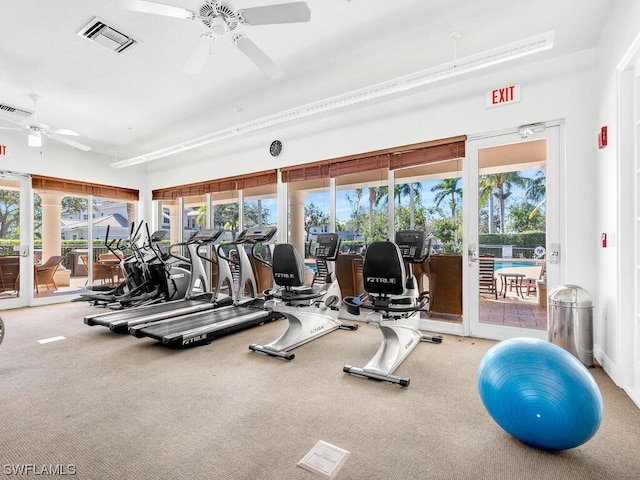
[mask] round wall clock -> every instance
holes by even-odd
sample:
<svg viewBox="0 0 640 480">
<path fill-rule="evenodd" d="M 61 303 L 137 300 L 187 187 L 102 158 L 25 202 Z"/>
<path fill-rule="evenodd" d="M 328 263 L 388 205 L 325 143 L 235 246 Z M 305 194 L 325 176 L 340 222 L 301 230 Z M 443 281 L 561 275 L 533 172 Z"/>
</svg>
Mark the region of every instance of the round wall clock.
<svg viewBox="0 0 640 480">
<path fill-rule="evenodd" d="M 279 140 L 274 140 L 271 144 L 269 149 L 270 153 L 273 157 L 275 157 L 279 156 L 282 152 L 283 146 L 281 141 Z"/>
</svg>

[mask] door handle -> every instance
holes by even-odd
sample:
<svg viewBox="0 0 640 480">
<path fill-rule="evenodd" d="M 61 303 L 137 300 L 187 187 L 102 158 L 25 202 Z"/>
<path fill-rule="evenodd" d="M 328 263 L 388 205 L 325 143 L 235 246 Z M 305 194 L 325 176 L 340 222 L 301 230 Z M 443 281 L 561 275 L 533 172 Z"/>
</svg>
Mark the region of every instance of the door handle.
<svg viewBox="0 0 640 480">
<path fill-rule="evenodd" d="M 470 244 L 468 247 L 468 258 L 470 262 L 476 262 L 478 261 L 478 257 L 477 246 L 476 244 Z"/>
<path fill-rule="evenodd" d="M 549 263 L 556 264 L 560 263 L 560 245 L 558 244 L 550 244 L 548 255 L 548 261 Z"/>
</svg>

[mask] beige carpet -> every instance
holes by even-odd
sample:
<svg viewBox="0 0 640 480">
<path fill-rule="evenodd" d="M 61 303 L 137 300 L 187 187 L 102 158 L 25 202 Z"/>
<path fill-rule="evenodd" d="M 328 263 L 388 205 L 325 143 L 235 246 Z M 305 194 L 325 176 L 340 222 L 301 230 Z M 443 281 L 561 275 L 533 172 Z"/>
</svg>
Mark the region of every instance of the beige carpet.
<svg viewBox="0 0 640 480">
<path fill-rule="evenodd" d="M 248 351 L 248 344 L 271 341 L 286 325 L 282 320 L 222 338 L 207 346 L 180 351 L 169 350 L 150 340 L 112 334 L 106 328 L 84 326 L 83 315 L 97 311 L 91 306 L 75 303 L 0 312 L 7 329 L 0 351 L 0 476 L 19 465 L 41 470 L 44 466 L 71 466 L 77 479 L 310 479 L 321 478 L 295 465 L 320 439 L 352 452 L 337 479 L 580 479 L 637 479 L 640 475 L 640 411 L 600 368 L 592 370 L 604 396 L 605 410 L 604 422 L 594 438 L 579 448 L 550 454 L 527 446 L 503 432 L 487 414 L 476 391 L 476 373 L 481 357 L 494 342 L 447 336 L 442 345 L 420 344 L 396 372 L 412 379 L 409 389 L 342 374 L 343 364 L 364 365 L 376 351 L 382 337 L 377 329 L 364 324 L 358 331 L 337 331 L 297 349 L 295 361 L 287 362 Z M 67 339 L 40 345 L 37 340 L 63 335 Z"/>
</svg>

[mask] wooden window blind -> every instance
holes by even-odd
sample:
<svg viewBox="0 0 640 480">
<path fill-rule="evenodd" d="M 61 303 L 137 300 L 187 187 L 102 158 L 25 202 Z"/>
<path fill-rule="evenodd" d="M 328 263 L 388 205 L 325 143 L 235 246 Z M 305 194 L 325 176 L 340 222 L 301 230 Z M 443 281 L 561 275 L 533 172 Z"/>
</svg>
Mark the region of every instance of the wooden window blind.
<svg viewBox="0 0 640 480">
<path fill-rule="evenodd" d="M 291 182 L 324 178 L 332 178 L 360 172 L 381 169 L 395 169 L 465 157 L 466 135 L 443 139 L 371 152 L 332 159 L 308 164 L 281 168 L 282 182 Z"/>
<path fill-rule="evenodd" d="M 282 182 L 291 182 L 307 180 L 314 180 L 329 177 L 329 163 L 325 162 L 316 162 L 314 163 L 306 164 L 302 166 L 286 167 L 281 169 Z"/>
<path fill-rule="evenodd" d="M 464 137 L 456 137 L 453 139 L 445 139 L 440 143 L 435 142 L 431 145 L 413 150 L 408 150 L 396 152 L 390 155 L 390 163 L 389 168 L 392 170 L 431 163 L 461 158 L 465 157 L 465 146 L 466 136 Z"/>
<path fill-rule="evenodd" d="M 276 170 L 269 170 L 252 174 L 224 178 L 179 186 L 153 190 L 152 195 L 152 200 L 174 200 L 180 197 L 198 196 L 210 193 L 219 193 L 262 186 L 277 183 L 277 175 Z"/>
<path fill-rule="evenodd" d="M 115 200 L 130 201 L 139 201 L 139 190 L 98 184 L 36 175 L 32 175 L 32 188 L 35 190 L 43 190 L 63 192 L 72 195 L 92 195 L 96 197 Z"/>
</svg>

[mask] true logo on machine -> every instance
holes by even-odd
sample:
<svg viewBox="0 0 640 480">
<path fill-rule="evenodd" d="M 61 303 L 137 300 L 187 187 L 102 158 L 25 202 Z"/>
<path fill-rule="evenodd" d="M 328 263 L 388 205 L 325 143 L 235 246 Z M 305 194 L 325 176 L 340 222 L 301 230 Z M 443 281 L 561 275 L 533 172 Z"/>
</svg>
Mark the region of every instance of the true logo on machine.
<svg viewBox="0 0 640 480">
<path fill-rule="evenodd" d="M 390 284 L 396 284 L 396 278 L 373 277 L 372 277 L 367 277 L 367 282 L 369 283 Z"/>
<path fill-rule="evenodd" d="M 278 272 L 274 273 L 274 276 L 278 278 L 294 278 L 294 274 L 289 273 L 285 273 Z"/>
<path fill-rule="evenodd" d="M 206 334 L 203 334 L 201 335 L 185 339 L 183 339 L 182 346 L 197 342 L 198 341 L 207 339 L 206 338 Z"/>
</svg>

